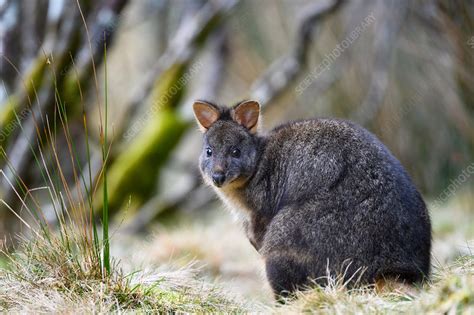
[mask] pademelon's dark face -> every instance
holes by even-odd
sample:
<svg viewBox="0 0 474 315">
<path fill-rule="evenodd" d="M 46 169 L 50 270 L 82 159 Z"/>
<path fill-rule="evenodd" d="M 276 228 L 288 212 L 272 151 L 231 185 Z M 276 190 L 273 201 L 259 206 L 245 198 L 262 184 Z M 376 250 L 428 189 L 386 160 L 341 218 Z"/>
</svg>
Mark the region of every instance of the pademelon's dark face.
<svg viewBox="0 0 474 315">
<path fill-rule="evenodd" d="M 199 125 L 204 134 L 203 148 L 200 156 L 199 163 L 200 169 L 205 181 L 209 184 L 219 188 L 223 188 L 231 186 L 237 187 L 245 183 L 250 176 L 255 172 L 257 161 L 258 140 L 255 135 L 259 112 L 259 105 L 255 102 L 244 102 L 231 109 L 220 108 L 212 104 L 197 101 L 194 105 L 194 112 Z"/>
</svg>

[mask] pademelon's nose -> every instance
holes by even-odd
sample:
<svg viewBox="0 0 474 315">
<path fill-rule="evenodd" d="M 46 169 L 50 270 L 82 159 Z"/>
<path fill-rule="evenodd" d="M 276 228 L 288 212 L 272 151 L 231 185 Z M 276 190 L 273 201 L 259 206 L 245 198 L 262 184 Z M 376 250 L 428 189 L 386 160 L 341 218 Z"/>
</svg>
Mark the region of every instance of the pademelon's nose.
<svg viewBox="0 0 474 315">
<path fill-rule="evenodd" d="M 218 187 L 219 187 L 224 183 L 225 179 L 225 174 L 222 172 L 217 172 L 212 175 L 212 177 L 213 183 Z"/>
</svg>

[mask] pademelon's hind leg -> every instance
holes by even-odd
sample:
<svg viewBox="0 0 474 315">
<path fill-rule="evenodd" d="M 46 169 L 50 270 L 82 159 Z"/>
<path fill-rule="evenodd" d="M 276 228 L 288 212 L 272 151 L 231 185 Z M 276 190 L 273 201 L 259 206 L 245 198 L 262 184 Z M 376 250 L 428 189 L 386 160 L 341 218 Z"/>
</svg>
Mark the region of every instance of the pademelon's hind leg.
<svg viewBox="0 0 474 315">
<path fill-rule="evenodd" d="M 298 257 L 294 255 L 286 255 L 282 253 L 274 253 L 267 258 L 265 263 L 266 267 L 266 275 L 277 301 L 284 302 L 284 298 L 290 297 L 296 290 L 301 289 L 310 284 L 308 279 L 309 275 L 309 271 L 307 268 L 307 263 L 300 261 Z"/>
</svg>

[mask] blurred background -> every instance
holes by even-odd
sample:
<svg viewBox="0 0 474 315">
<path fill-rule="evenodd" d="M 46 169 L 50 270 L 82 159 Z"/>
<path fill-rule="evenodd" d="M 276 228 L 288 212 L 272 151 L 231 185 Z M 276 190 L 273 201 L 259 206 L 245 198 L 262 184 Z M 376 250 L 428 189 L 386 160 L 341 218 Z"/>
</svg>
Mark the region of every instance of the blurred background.
<svg viewBox="0 0 474 315">
<path fill-rule="evenodd" d="M 256 99 L 262 103 L 264 128 L 269 129 L 287 120 L 330 116 L 356 121 L 377 135 L 404 165 L 429 204 L 434 226 L 434 263 L 443 263 L 466 251 L 474 234 L 474 3 L 470 1 L 427 0 L 313 0 L 212 0 L 139 0 L 76 1 L 72 0 L 0 0 L 0 149 L 0 234 L 4 240 L 12 238 L 23 230 L 19 217 L 28 203 L 28 195 L 34 195 L 48 221 L 54 226 L 56 218 L 47 186 L 68 183 L 73 187 L 78 177 L 91 184 L 96 195 L 101 195 L 102 145 L 105 140 L 112 145 L 107 153 L 109 208 L 113 222 L 112 253 L 130 267 L 171 264 L 181 266 L 193 264 L 201 274 L 225 285 L 230 290 L 259 301 L 268 301 L 272 298 L 262 273 L 262 263 L 240 229 L 209 188 L 203 186 L 196 166 L 202 140 L 193 119 L 192 104 L 195 99 L 203 99 L 229 106 L 245 99 Z M 79 203 L 85 187 L 63 192 Z M 47 169 L 58 160 L 62 169 L 51 175 Z M 94 198 L 94 212 L 101 214 L 101 198 Z M 107 120 L 107 140 L 100 123 L 106 116 Z M 31 191 L 18 190 L 20 179 Z"/>
</svg>

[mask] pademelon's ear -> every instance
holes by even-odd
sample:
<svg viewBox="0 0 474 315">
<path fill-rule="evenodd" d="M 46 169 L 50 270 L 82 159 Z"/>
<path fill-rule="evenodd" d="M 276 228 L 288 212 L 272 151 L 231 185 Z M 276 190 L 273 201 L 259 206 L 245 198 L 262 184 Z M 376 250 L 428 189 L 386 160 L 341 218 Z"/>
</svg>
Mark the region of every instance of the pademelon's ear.
<svg viewBox="0 0 474 315">
<path fill-rule="evenodd" d="M 218 120 L 220 116 L 220 112 L 218 108 L 214 105 L 203 101 L 196 101 L 193 105 L 194 114 L 199 127 L 202 132 L 206 132 L 212 124 Z"/>
<path fill-rule="evenodd" d="M 252 133 L 254 133 L 257 131 L 258 127 L 260 112 L 260 104 L 256 101 L 244 101 L 235 106 L 232 111 L 232 116 L 235 121 L 246 128 Z"/>
</svg>

